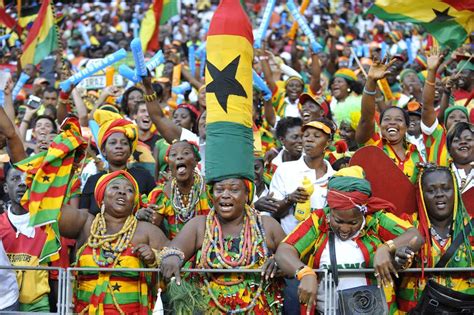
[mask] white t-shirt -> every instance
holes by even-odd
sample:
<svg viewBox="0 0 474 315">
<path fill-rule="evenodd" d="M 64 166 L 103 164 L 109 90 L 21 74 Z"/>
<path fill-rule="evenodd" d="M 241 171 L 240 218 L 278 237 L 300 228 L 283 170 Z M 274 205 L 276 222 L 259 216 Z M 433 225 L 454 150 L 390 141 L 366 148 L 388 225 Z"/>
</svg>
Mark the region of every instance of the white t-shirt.
<svg viewBox="0 0 474 315">
<path fill-rule="evenodd" d="M 0 269 L 0 310 L 4 309 L 14 304 L 18 300 L 19 296 L 19 291 L 15 271 L 7 269 Z M 2 240 L 0 240 L 0 265 L 5 266 L 12 266 L 6 254 L 3 244 Z"/>
<path fill-rule="evenodd" d="M 363 268 L 363 264 L 365 261 L 363 254 L 356 242 L 352 239 L 343 241 L 338 237 L 336 235 L 335 240 L 336 262 L 337 260 L 338 269 L 358 269 Z M 348 274 L 338 273 L 339 284 L 335 290 L 343 290 L 361 286 L 368 285 L 366 278 L 364 274 Z M 321 268 L 328 269 L 330 270 L 331 264 L 329 249 L 329 242 L 327 242 L 321 256 L 320 263 Z M 324 297 L 325 295 L 324 286 L 320 285 L 318 290 L 317 297 L 318 302 L 317 304 L 318 310 L 322 309 L 325 302 Z"/>
<path fill-rule="evenodd" d="M 270 186 L 270 192 L 274 193 L 273 197 L 278 200 L 283 200 L 288 195 L 294 192 L 298 187 L 302 186 L 302 182 L 305 176 L 314 184 L 314 191 L 310 198 L 311 209 L 321 209 L 326 205 L 327 185 L 329 179 L 335 172 L 331 166 L 330 163 L 325 160 L 324 161 L 327 167 L 327 172 L 323 177 L 316 179 L 316 174 L 315 170 L 308 167 L 304 160 L 304 155 L 299 160 L 282 163 L 277 169 L 272 179 Z M 281 219 L 281 225 L 286 234 L 289 234 L 300 222 L 293 215 L 295 209 L 290 209 L 290 213 L 288 215 Z"/>
</svg>

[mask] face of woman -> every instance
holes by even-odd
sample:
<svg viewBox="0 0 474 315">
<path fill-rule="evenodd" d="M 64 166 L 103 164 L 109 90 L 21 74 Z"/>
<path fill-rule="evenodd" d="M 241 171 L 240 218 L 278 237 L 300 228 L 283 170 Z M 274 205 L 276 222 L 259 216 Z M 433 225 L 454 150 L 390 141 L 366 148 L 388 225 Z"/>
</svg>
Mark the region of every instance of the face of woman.
<svg viewBox="0 0 474 315">
<path fill-rule="evenodd" d="M 342 121 L 340 125 L 339 131 L 340 133 L 340 138 L 343 140 L 350 146 L 350 144 L 355 143 L 355 131 L 351 126 L 350 124 L 345 121 Z"/>
<path fill-rule="evenodd" d="M 173 112 L 173 122 L 177 125 L 183 128 L 185 128 L 189 130 L 192 130 L 193 126 L 193 121 L 188 109 L 184 108 L 179 108 Z"/>
<path fill-rule="evenodd" d="M 405 118 L 402 111 L 393 107 L 385 112 L 380 125 L 382 134 L 382 137 L 386 140 L 391 144 L 396 144 L 402 141 L 407 129 Z"/>
<path fill-rule="evenodd" d="M 130 114 L 139 102 L 140 103 L 144 102 L 144 98 L 142 92 L 141 92 L 138 90 L 134 90 L 128 94 L 128 100 L 127 104 Z"/>
<path fill-rule="evenodd" d="M 350 239 L 361 229 L 363 222 L 363 214 L 356 208 L 349 210 L 337 210 L 331 209 L 330 216 L 330 226 L 333 232 L 343 241 Z"/>
<path fill-rule="evenodd" d="M 459 137 L 454 137 L 450 147 L 449 152 L 455 163 L 463 165 L 466 165 L 474 161 L 474 140 L 473 133 L 469 130 L 465 129 Z"/>
<path fill-rule="evenodd" d="M 191 179 L 195 168 L 197 163 L 192 146 L 191 144 L 184 142 L 177 142 L 171 146 L 169 153 L 169 165 L 171 172 L 172 176 L 179 182 L 185 182 Z"/>
<path fill-rule="evenodd" d="M 321 118 L 324 114 L 324 113 L 320 106 L 319 106 L 314 102 L 310 100 L 306 100 L 303 105 L 302 103 L 301 112 L 300 110 L 303 121 L 303 124 L 306 124 L 318 118 Z"/>
<path fill-rule="evenodd" d="M 348 89 L 350 88 L 346 80 L 342 78 L 338 77 L 336 77 L 331 85 L 331 90 L 332 94 L 338 101 L 343 100 L 349 95 Z"/>
<path fill-rule="evenodd" d="M 135 190 L 133 186 L 127 179 L 123 178 L 119 178 L 111 181 L 107 186 L 104 195 L 104 199 L 105 211 L 115 217 L 125 217 L 129 215 L 132 211 L 134 204 Z"/>
<path fill-rule="evenodd" d="M 105 149 L 104 151 L 106 160 L 110 163 L 114 165 L 126 165 L 127 161 L 131 154 L 131 150 L 129 140 L 122 132 L 117 132 L 110 135 L 107 139 L 105 145 Z"/>
<path fill-rule="evenodd" d="M 429 217 L 439 221 L 444 220 L 452 216 L 454 205 L 454 187 L 452 178 L 446 171 L 438 170 L 429 173 L 423 176 L 422 186 L 423 190 L 423 195 L 427 211 Z"/>
<path fill-rule="evenodd" d="M 451 112 L 447 118 L 446 122 L 446 126 L 445 126 L 447 130 L 450 130 L 452 126 L 453 126 L 458 122 L 469 122 L 468 119 L 464 113 L 460 110 L 455 110 Z"/>
<path fill-rule="evenodd" d="M 216 212 L 219 216 L 221 218 L 227 221 L 233 220 L 239 218 L 244 212 L 246 203 L 248 198 L 247 189 L 242 179 L 227 179 L 216 183 L 213 187 L 214 205 Z"/>
<path fill-rule="evenodd" d="M 294 102 L 295 100 L 299 98 L 299 97 L 303 91 L 304 87 L 300 80 L 293 79 L 289 81 L 286 86 L 286 94 L 290 100 L 290 101 Z"/>
<path fill-rule="evenodd" d="M 303 147 L 302 144 L 302 136 L 301 127 L 297 126 L 291 128 L 289 128 L 286 133 L 285 137 L 280 139 L 288 152 L 293 156 L 297 156 L 301 155 Z"/>
<path fill-rule="evenodd" d="M 303 137 L 303 143 L 304 151 L 307 156 L 311 158 L 315 158 L 323 155 L 329 141 L 329 136 L 321 130 L 315 128 L 309 127 L 304 130 Z"/>
</svg>

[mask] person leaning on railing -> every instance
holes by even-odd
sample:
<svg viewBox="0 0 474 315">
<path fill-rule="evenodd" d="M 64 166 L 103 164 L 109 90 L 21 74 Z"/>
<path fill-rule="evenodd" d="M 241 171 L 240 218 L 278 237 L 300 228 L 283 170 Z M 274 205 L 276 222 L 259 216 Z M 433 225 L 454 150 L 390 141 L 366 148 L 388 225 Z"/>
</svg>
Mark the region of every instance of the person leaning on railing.
<svg viewBox="0 0 474 315">
<path fill-rule="evenodd" d="M 387 287 L 393 286 L 393 279 L 391 273 L 397 275 L 397 269 L 401 266 L 409 263 L 413 257 L 414 253 L 420 248 L 422 241 L 420 234 L 409 222 L 402 220 L 389 212 L 393 205 L 385 200 L 371 196 L 371 185 L 365 178 L 362 168 L 358 166 L 353 166 L 339 171 L 328 181 L 328 193 L 327 197 L 328 207 L 315 211 L 283 240 L 276 253 L 276 259 L 279 266 L 287 276 L 294 277 L 301 281 L 298 292 L 300 303 L 306 306 L 308 314 L 315 305 L 318 311 L 322 312 L 324 304 L 324 288 L 318 287 L 318 278 L 312 269 L 325 268 L 330 269 L 331 263 L 329 251 L 329 239 L 334 235 L 335 250 L 338 268 L 358 269 L 363 268 L 375 268 L 375 274 L 343 275 L 339 276 L 339 283 L 336 290 L 340 290 L 379 283 Z M 388 305 L 390 314 L 396 313 L 397 309 L 393 290 L 385 290 Z M 394 263 L 397 256 L 398 264 Z"/>
<path fill-rule="evenodd" d="M 426 163 L 422 168 L 419 181 L 418 200 L 418 211 L 410 219 L 420 232 L 426 241 L 415 261 L 414 267 L 431 268 L 469 267 L 473 267 L 474 233 L 474 221 L 467 211 L 462 201 L 460 192 L 454 175 L 449 168 Z M 448 271 L 444 273 L 436 273 L 431 275 L 409 274 L 404 276 L 397 295 L 398 304 L 401 311 L 413 314 L 474 314 L 474 272 L 453 273 Z"/>
<path fill-rule="evenodd" d="M 96 201 L 101 210 L 96 216 L 89 213 L 87 209 L 77 209 L 68 205 L 63 205 L 59 222 L 60 234 L 66 237 L 76 239 L 78 247 L 76 267 L 107 268 L 132 268 L 157 267 L 156 256 L 158 252 L 168 241 L 162 231 L 157 227 L 148 222 L 138 221 L 134 214 L 140 205 L 138 184 L 130 173 L 122 170 L 118 170 L 104 175 L 99 178 L 96 185 L 94 195 Z M 131 272 L 109 272 L 81 271 L 77 276 L 77 284 L 74 294 L 74 300 L 75 312 L 82 314 L 86 312 L 93 313 L 97 311 L 125 314 L 147 314 L 151 312 L 154 301 L 149 279 L 143 273 Z"/>
</svg>

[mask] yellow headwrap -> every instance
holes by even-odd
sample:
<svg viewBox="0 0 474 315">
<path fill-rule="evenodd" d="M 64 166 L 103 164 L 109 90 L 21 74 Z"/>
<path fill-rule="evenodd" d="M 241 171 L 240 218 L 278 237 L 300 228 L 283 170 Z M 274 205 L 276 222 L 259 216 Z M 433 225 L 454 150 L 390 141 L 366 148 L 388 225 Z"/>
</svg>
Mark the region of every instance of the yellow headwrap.
<svg viewBox="0 0 474 315">
<path fill-rule="evenodd" d="M 134 152 L 137 145 L 138 137 L 138 129 L 136 125 L 132 122 L 123 118 L 120 114 L 105 110 L 99 110 L 101 109 L 95 111 L 94 116 L 94 120 L 99 124 L 98 141 L 99 148 L 102 148 L 105 142 L 110 135 L 117 132 L 122 133 L 130 140 L 131 146 L 131 152 Z"/>
</svg>

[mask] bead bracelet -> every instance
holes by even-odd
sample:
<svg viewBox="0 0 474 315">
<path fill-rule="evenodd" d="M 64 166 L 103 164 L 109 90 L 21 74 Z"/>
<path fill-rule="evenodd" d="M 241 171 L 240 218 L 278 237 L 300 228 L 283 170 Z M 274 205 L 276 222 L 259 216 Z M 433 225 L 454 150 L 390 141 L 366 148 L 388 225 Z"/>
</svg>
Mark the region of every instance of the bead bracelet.
<svg viewBox="0 0 474 315">
<path fill-rule="evenodd" d="M 164 247 L 162 251 L 158 254 L 157 261 L 157 265 L 160 266 L 161 266 L 163 260 L 168 257 L 173 256 L 175 256 L 179 258 L 179 263 L 180 265 L 183 263 L 185 256 L 183 252 L 179 249 L 174 247 Z"/>
</svg>

